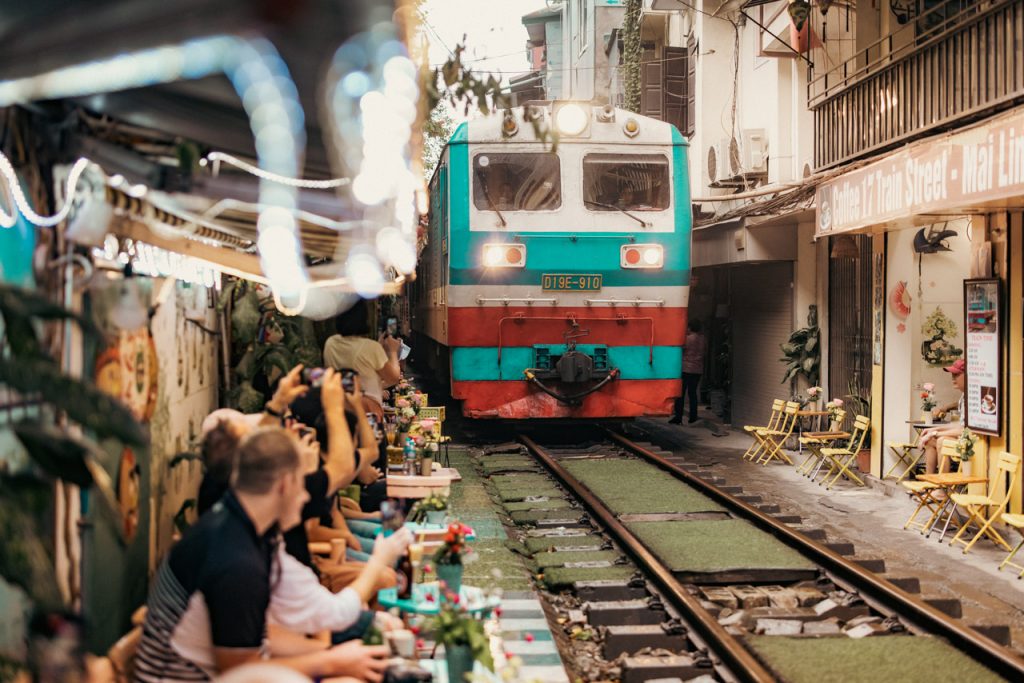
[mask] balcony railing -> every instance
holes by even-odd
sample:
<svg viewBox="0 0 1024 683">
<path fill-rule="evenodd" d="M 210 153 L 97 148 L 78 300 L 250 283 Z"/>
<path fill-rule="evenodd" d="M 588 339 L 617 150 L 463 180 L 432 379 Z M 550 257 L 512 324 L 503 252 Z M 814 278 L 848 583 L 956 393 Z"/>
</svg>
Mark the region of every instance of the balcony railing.
<svg viewBox="0 0 1024 683">
<path fill-rule="evenodd" d="M 873 44 L 834 69 L 810 79 L 808 87 L 808 105 L 815 113 L 815 165 L 819 170 L 847 162 L 1011 105 L 1015 100 L 1024 99 L 1024 0 L 949 0 L 916 17 L 900 29 Z"/>
</svg>

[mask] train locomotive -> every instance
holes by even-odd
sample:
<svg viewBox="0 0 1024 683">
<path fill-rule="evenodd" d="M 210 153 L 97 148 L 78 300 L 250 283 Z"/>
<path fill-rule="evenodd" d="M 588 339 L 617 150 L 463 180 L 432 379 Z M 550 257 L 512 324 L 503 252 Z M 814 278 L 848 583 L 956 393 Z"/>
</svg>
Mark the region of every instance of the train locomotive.
<svg viewBox="0 0 1024 683">
<path fill-rule="evenodd" d="M 475 418 L 626 418 L 669 414 L 681 387 L 682 346 L 685 335 L 690 264 L 691 215 L 686 141 L 673 125 L 620 109 L 577 102 L 536 102 L 461 124 L 447 143 L 429 185 L 429 223 L 416 280 L 410 284 L 411 320 L 418 362 L 429 366 L 461 402 L 464 416 Z M 557 145 L 540 140 L 538 131 L 558 130 Z"/>
</svg>

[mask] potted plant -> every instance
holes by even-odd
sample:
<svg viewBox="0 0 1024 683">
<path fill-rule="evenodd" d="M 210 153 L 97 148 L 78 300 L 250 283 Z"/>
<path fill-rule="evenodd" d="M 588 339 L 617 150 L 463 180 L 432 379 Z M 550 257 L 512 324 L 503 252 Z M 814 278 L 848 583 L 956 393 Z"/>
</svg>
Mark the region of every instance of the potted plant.
<svg viewBox="0 0 1024 683">
<path fill-rule="evenodd" d="M 933 410 L 937 405 L 935 400 L 934 393 L 935 387 L 933 383 L 924 383 L 920 393 L 922 412 L 922 422 L 929 425 L 933 423 Z"/>
<path fill-rule="evenodd" d="M 840 430 L 841 425 L 839 417 L 844 403 L 842 399 L 835 398 L 826 403 L 825 409 L 829 414 L 830 431 L 836 432 Z"/>
<path fill-rule="evenodd" d="M 424 521 L 428 524 L 444 524 L 447 515 L 448 505 L 448 497 L 439 493 L 432 493 L 418 503 L 416 515 L 413 515 L 413 520 L 418 522 Z"/>
<path fill-rule="evenodd" d="M 483 622 L 461 607 L 458 594 L 446 591 L 445 599 L 441 601 L 439 613 L 427 623 L 436 643 L 444 646 L 449 681 L 453 683 L 467 681 L 467 675 L 471 673 L 474 661 L 478 661 L 489 670 L 494 671 L 494 664 Z"/>
<path fill-rule="evenodd" d="M 812 409 L 817 410 L 818 404 L 823 393 L 822 387 L 818 386 L 812 386 L 807 391 L 807 397 L 808 395 L 807 403 L 811 405 Z"/>
<path fill-rule="evenodd" d="M 433 559 L 438 580 L 443 582 L 442 587 L 458 597 L 461 588 L 464 562 L 471 552 L 466 541 L 466 535 L 469 529 L 456 520 L 449 525 L 442 544 L 434 554 Z"/>
<path fill-rule="evenodd" d="M 975 447 L 978 441 L 978 436 L 973 433 L 970 429 L 965 428 L 961 433 L 956 443 L 955 449 L 956 455 L 954 459 L 961 463 L 960 468 L 961 473 L 968 474 L 970 469 L 970 462 L 975 453 Z"/>
</svg>

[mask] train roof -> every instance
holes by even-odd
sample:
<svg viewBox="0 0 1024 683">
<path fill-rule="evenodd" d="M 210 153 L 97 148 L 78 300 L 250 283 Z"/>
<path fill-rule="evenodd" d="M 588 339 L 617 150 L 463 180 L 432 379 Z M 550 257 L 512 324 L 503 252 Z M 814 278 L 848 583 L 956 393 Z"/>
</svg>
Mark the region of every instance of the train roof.
<svg viewBox="0 0 1024 683">
<path fill-rule="evenodd" d="M 666 145 L 688 145 L 687 141 L 673 125 L 623 109 L 586 102 L 550 101 L 538 101 L 501 111 L 460 124 L 451 137 L 448 144 L 471 144 L 497 142 L 510 144 L 521 143 L 536 143 L 539 139 L 534 130 L 535 120 L 542 128 L 556 126 L 556 118 L 561 107 L 572 105 L 580 108 L 589 117 L 586 131 L 579 136 L 560 135 L 559 144 L 585 143 L 636 145 L 641 144 Z M 635 132 L 626 132 L 627 121 L 635 122 Z"/>
</svg>

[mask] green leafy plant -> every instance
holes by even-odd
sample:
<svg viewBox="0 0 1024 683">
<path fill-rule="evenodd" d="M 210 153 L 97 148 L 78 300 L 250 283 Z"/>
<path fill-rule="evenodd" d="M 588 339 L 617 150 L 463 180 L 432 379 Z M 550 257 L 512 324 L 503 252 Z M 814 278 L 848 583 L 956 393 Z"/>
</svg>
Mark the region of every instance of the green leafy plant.
<svg viewBox="0 0 1024 683">
<path fill-rule="evenodd" d="M 489 645 L 489 640 L 485 632 L 483 622 L 462 607 L 458 595 L 448 594 L 441 600 L 438 614 L 428 621 L 427 625 L 436 643 L 444 645 L 446 650 L 460 646 L 468 647 L 474 659 L 490 670 L 494 671 L 494 664 Z"/>
<path fill-rule="evenodd" d="M 816 314 L 813 305 L 808 317 L 808 326 L 794 331 L 787 342 L 779 346 L 785 356 L 780 360 L 787 365 L 782 383 L 793 382 L 799 377 L 804 377 L 810 385 L 816 385 L 819 379 L 820 361 L 820 332 L 816 319 Z"/>
<path fill-rule="evenodd" d="M 641 69 L 642 46 L 641 41 L 641 20 L 642 0 L 627 0 L 625 14 L 623 22 L 623 63 L 621 69 L 625 87 L 625 100 L 624 107 L 628 110 L 639 113 L 641 105 L 642 76 Z"/>
<path fill-rule="evenodd" d="M 118 532 L 124 527 L 111 480 L 99 462 L 102 452 L 92 439 L 69 436 L 67 431 L 40 420 L 24 420 L 11 427 L 34 464 L 23 471 L 0 474 L 0 576 L 24 591 L 39 611 L 50 611 L 64 607 L 56 581 L 49 516 L 54 478 L 96 491 Z M 87 342 L 97 342 L 102 335 L 92 321 L 56 305 L 37 292 L 0 283 L 0 308 L 9 354 L 0 355 L 0 382 L 27 399 L 50 405 L 49 418 L 64 418 L 79 424 L 96 440 L 114 439 L 129 447 L 146 448 L 147 435 L 128 409 L 87 380 L 66 376 L 40 339 L 44 324 L 71 321 L 76 324 Z"/>
</svg>

